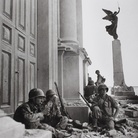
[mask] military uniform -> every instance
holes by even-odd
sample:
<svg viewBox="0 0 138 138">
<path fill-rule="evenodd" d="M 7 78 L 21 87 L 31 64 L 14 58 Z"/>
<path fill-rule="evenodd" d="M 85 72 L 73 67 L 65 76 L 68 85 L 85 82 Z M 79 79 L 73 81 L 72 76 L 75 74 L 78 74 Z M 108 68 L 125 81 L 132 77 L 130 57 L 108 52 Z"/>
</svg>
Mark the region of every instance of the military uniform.
<svg viewBox="0 0 138 138">
<path fill-rule="evenodd" d="M 40 107 L 41 104 L 36 104 L 34 101 L 35 98 L 41 98 L 36 102 L 41 103 L 41 99 L 44 98 L 45 98 L 45 96 L 42 90 L 40 89 L 35 88 L 33 89 L 29 92 L 29 101 L 19 106 L 16 110 L 14 114 L 14 117 L 13 117 L 15 121 L 20 122 L 24 124 L 26 129 L 42 129 L 49 130 L 53 132 L 54 135 L 55 133 L 55 129 L 47 124 L 46 124 L 39 122 L 43 119 L 44 119 L 43 113 L 41 112 Z"/>
<path fill-rule="evenodd" d="M 44 110 L 47 110 L 45 114 L 44 115 L 44 120 L 42 122 L 46 123 L 51 126 L 58 129 L 65 129 L 68 123 L 68 118 L 66 116 L 62 116 L 61 113 L 59 105 L 58 107 L 57 99 L 58 99 L 55 95 L 55 94 L 52 90 L 48 90 L 50 91 L 47 91 L 46 96 L 47 98 L 45 99 L 47 99 L 44 106 Z M 55 96 L 55 101 L 51 101 L 49 98 L 49 97 L 53 98 L 51 97 Z"/>
<path fill-rule="evenodd" d="M 18 122 L 20 122 L 24 124 L 25 124 L 25 128 L 28 129 L 44 128 L 43 127 L 43 126 L 40 122 L 41 118 L 42 119 L 44 118 L 40 117 L 40 112 L 36 104 L 35 106 L 31 101 L 30 103 L 29 101 L 19 106 L 16 110 L 14 116 L 14 120 Z"/>
<path fill-rule="evenodd" d="M 118 105 L 116 101 L 110 96 L 106 94 L 105 95 L 104 97 L 98 96 L 94 99 L 95 102 L 92 107 L 92 113 L 94 125 L 95 126 L 97 125 L 97 121 L 98 121 L 102 124 L 106 124 L 106 127 L 109 129 L 114 129 L 114 116 L 115 114 L 114 109 L 118 110 L 116 109 L 118 109 Z M 108 92 L 108 89 L 105 84 L 101 87 L 105 87 L 107 90 Z M 100 88 L 101 85 L 99 85 Z"/>
<path fill-rule="evenodd" d="M 90 102 L 90 100 L 92 97 L 93 96 L 96 94 L 97 94 L 97 88 L 94 84 L 94 81 L 90 80 L 89 79 L 88 85 L 84 87 L 84 96 L 87 101 Z"/>
</svg>

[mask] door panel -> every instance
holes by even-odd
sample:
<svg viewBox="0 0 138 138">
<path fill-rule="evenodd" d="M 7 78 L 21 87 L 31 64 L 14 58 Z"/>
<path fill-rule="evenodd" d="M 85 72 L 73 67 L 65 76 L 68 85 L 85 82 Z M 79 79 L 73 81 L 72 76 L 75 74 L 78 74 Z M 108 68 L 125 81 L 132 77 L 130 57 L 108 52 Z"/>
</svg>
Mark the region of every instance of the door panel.
<svg viewBox="0 0 138 138">
<path fill-rule="evenodd" d="M 1 33 L 0 46 L 0 80 L 0 105 L 1 109 L 2 109 L 6 112 L 12 114 L 14 111 L 14 85 L 13 81 L 14 73 L 14 64 L 13 66 L 14 60 L 14 34 L 15 30 L 13 26 L 8 22 L 1 18 L 0 20 L 0 24 L 1 30 L 0 28 Z"/>
<path fill-rule="evenodd" d="M 37 0 L 0 0 L 0 79 L 0 106 L 3 110 L 9 114 L 13 114 L 14 111 L 19 105 L 28 100 L 28 93 L 31 88 L 37 87 L 37 28 Z"/>
<path fill-rule="evenodd" d="M 24 34 L 17 30 L 15 32 L 15 61 L 16 59 L 15 66 L 15 95 L 16 99 L 15 102 L 15 106 L 18 106 L 23 103 L 27 100 L 27 92 L 28 94 L 27 81 L 28 81 L 27 78 L 28 73 L 27 66 L 27 62 L 28 58 L 27 53 L 28 50 L 27 45 L 27 38 Z"/>
<path fill-rule="evenodd" d="M 35 34 L 36 22 L 36 1 L 34 0 L 30 0 L 30 35 L 34 38 L 35 38 Z"/>
<path fill-rule="evenodd" d="M 16 9 L 17 13 L 16 18 L 17 16 L 16 24 L 16 28 L 22 32 L 22 33 L 26 33 L 27 25 L 27 15 L 26 17 L 28 10 L 28 6 L 29 0 L 17 0 L 16 7 L 18 8 Z"/>
</svg>

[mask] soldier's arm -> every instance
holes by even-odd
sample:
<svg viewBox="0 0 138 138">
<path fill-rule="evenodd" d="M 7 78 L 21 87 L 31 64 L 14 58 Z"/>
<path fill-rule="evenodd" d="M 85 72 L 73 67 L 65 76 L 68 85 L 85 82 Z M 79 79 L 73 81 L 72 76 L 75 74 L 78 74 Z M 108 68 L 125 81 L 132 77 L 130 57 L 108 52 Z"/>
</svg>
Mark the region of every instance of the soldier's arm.
<svg viewBox="0 0 138 138">
<path fill-rule="evenodd" d="M 116 100 L 112 98 L 111 97 L 112 101 L 111 99 L 112 105 L 112 106 L 115 110 L 114 115 L 113 113 L 113 117 L 115 120 L 119 112 L 119 107 Z"/>
<path fill-rule="evenodd" d="M 40 120 L 43 119 L 43 113 L 39 112 L 41 113 L 34 113 L 31 111 L 29 106 L 27 106 L 22 109 L 22 110 L 24 117 L 26 120 L 26 121 L 31 122 L 35 122 Z"/>
</svg>

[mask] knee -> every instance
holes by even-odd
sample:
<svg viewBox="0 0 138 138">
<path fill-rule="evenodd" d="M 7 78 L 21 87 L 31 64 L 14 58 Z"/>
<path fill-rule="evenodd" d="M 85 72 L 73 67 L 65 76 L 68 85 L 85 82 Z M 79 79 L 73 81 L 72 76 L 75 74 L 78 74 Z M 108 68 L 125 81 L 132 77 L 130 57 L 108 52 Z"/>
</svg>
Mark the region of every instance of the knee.
<svg viewBox="0 0 138 138">
<path fill-rule="evenodd" d="M 100 111 L 100 108 L 98 106 L 94 106 L 92 111 L 95 112 Z"/>
<path fill-rule="evenodd" d="M 108 123 L 108 127 L 110 130 L 114 129 L 114 121 L 112 120 L 111 119 Z"/>
<path fill-rule="evenodd" d="M 102 114 L 100 108 L 98 106 L 94 106 L 96 107 L 93 107 L 92 114 L 94 118 L 101 118 L 102 116 Z"/>
</svg>

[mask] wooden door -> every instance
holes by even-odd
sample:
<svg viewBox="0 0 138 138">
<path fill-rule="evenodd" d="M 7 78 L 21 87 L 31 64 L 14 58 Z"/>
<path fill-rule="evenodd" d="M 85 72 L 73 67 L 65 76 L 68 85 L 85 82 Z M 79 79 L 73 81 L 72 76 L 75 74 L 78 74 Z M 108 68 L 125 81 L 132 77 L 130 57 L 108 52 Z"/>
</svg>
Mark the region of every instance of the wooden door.
<svg viewBox="0 0 138 138">
<path fill-rule="evenodd" d="M 0 34 L 0 90 L 0 106 L 3 110 L 9 114 L 13 114 L 13 113 L 17 106 L 24 102 L 28 100 L 28 93 L 30 89 L 37 86 L 37 53 L 37 47 L 36 43 L 37 37 L 37 29 L 36 31 L 37 25 L 37 21 L 36 23 L 37 17 L 37 7 L 36 0 L 0 0 Z"/>
</svg>

